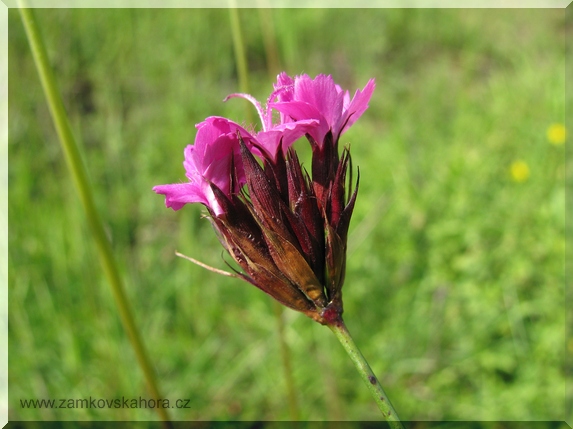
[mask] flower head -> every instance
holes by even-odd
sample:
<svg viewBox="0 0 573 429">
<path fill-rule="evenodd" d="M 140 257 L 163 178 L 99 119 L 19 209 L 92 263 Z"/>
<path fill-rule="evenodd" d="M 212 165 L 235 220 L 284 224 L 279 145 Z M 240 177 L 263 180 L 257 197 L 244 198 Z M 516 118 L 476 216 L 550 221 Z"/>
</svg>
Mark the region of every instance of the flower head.
<svg viewBox="0 0 573 429">
<path fill-rule="evenodd" d="M 255 105 L 262 122 L 262 130 L 252 134 L 231 120 L 219 117 L 209 117 L 199 125 L 195 145 L 186 147 L 184 164 L 189 183 L 155 186 L 155 192 L 166 195 L 166 205 L 176 210 L 187 203 L 198 202 L 205 205 L 211 216 L 212 223 L 223 245 L 241 269 L 236 275 L 259 288 L 283 304 L 307 315 L 320 323 L 332 323 L 342 315 L 341 291 L 345 269 L 347 232 L 357 193 L 358 181 L 352 190 L 352 180 L 346 178 L 350 168 L 350 150 L 345 147 L 339 157 L 337 147 L 338 136 L 364 112 L 375 84 L 371 80 L 362 92 L 358 91 L 353 100 L 333 82 L 331 76 L 319 76 L 313 81 L 305 75 L 293 79 L 282 73 L 265 107 L 249 95 L 235 94 L 228 96 L 246 98 Z M 291 144 L 302 135 L 306 134 L 313 148 L 312 176 L 302 166 Z M 271 110 L 277 103 L 282 113 L 279 123 L 274 123 Z M 310 115 L 297 115 L 301 108 Z"/>
</svg>

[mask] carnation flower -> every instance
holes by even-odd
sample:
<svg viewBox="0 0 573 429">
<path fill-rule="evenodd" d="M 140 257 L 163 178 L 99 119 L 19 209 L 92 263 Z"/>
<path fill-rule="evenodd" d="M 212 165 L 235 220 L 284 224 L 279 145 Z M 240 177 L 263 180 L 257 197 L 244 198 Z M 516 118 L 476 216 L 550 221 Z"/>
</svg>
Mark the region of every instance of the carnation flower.
<svg viewBox="0 0 573 429">
<path fill-rule="evenodd" d="M 250 132 L 231 120 L 220 117 L 210 117 L 199 124 L 195 144 L 186 148 L 184 165 L 189 183 L 155 186 L 156 193 L 165 195 L 167 207 L 177 210 L 187 203 L 203 203 L 222 244 L 241 269 L 233 275 L 246 280 L 290 308 L 302 312 L 322 324 L 331 324 L 340 319 L 343 310 L 341 292 L 345 272 L 347 233 L 358 190 L 358 180 L 353 184 L 349 173 L 351 161 L 349 149 L 344 147 L 339 157 L 338 139 L 365 111 L 374 88 L 373 79 L 350 100 L 348 91 L 343 91 L 329 76 L 319 75 L 314 80 L 305 75 L 292 78 L 281 72 L 265 106 L 248 94 L 232 94 L 226 98 L 239 97 L 247 99 L 255 106 L 263 125 L 259 132 Z M 302 167 L 292 143 L 306 135 L 313 149 L 311 175 Z M 280 113 L 278 123 L 273 122 L 273 108 Z"/>
</svg>

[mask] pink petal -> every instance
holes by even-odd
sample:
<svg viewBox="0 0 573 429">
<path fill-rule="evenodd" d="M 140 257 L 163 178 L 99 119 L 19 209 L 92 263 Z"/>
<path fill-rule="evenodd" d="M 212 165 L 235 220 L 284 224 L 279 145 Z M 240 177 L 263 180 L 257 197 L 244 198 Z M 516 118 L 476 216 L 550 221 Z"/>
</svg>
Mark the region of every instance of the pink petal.
<svg viewBox="0 0 573 429">
<path fill-rule="evenodd" d="M 284 72 L 281 72 L 277 77 L 277 82 L 273 86 L 274 90 L 268 98 L 267 102 L 267 106 L 270 110 L 270 105 L 275 99 L 279 102 L 285 102 L 292 101 L 294 92 L 294 80 Z M 284 123 L 286 118 L 281 114 L 281 123 Z"/>
<path fill-rule="evenodd" d="M 277 76 L 277 80 L 276 84 L 273 84 L 274 89 L 276 90 L 291 87 L 294 85 L 294 79 L 289 76 L 286 72 L 282 72 Z"/>
<path fill-rule="evenodd" d="M 211 142 L 215 139 L 222 134 L 229 134 L 236 135 L 238 130 L 244 140 L 255 140 L 255 139 L 251 133 L 241 126 L 233 121 L 223 117 L 212 116 L 205 119 L 202 123 L 198 125 L 206 124 L 206 125 L 214 128 L 212 136 L 209 141 Z M 247 141 L 245 142 L 248 146 Z"/>
<path fill-rule="evenodd" d="M 183 164 L 186 172 L 186 177 L 191 181 L 199 175 L 199 167 L 196 163 L 197 156 L 195 155 L 198 145 L 187 145 L 184 151 L 184 160 Z"/>
<path fill-rule="evenodd" d="M 352 100 L 348 104 L 341 118 L 336 130 L 333 130 L 335 138 L 345 132 L 350 126 L 356 122 L 369 106 L 368 104 L 375 88 L 375 79 L 370 79 L 362 91 L 357 90 Z"/>
<path fill-rule="evenodd" d="M 317 109 L 322 115 L 331 127 L 339 121 L 342 112 L 344 100 L 344 94 L 341 90 L 334 82 L 331 76 L 319 75 L 312 81 L 306 74 L 295 78 L 294 100 L 308 103 Z"/>
<path fill-rule="evenodd" d="M 203 192 L 200 184 L 188 182 L 190 183 L 175 184 L 161 185 L 153 187 L 153 191 L 159 194 L 165 195 L 166 199 L 165 198 L 166 207 L 172 208 L 174 210 L 178 210 L 188 203 L 202 203 L 208 206 L 208 201 Z"/>
<path fill-rule="evenodd" d="M 285 151 L 298 139 L 315 128 L 319 121 L 311 119 L 312 120 L 306 120 L 286 123 L 273 127 L 271 130 L 258 133 L 257 138 L 261 145 L 268 153 L 273 160 L 275 161 L 279 145 L 282 142 L 283 151 Z"/>
<path fill-rule="evenodd" d="M 184 165 L 189 183 L 168 185 L 163 185 L 153 188 L 156 192 L 166 195 L 166 205 L 176 210 L 180 209 L 185 203 L 201 203 L 207 206 L 218 216 L 223 211 L 217 202 L 211 187 L 211 183 L 218 187 L 222 192 L 228 196 L 233 192 L 238 192 L 239 188 L 246 182 L 241 160 L 237 134 L 238 130 L 249 142 L 252 137 L 246 130 L 226 118 L 216 117 L 210 117 L 196 126 L 198 129 L 194 145 L 188 145 L 184 152 L 185 156 Z M 232 182 L 231 177 L 233 164 L 236 177 Z M 231 189 L 231 182 L 235 183 L 236 189 Z"/>
<path fill-rule="evenodd" d="M 298 101 L 292 101 L 290 102 L 286 102 L 272 103 L 272 107 L 283 114 L 288 116 L 296 121 L 313 120 L 317 121 L 314 126 L 306 132 L 312 136 L 314 140 L 322 144 L 324 137 L 330 128 L 330 125 L 318 109 L 314 106 L 306 102 Z"/>
<path fill-rule="evenodd" d="M 171 208 L 176 211 L 182 208 L 185 204 L 192 203 L 201 203 L 209 208 L 218 216 L 224 213 L 217 201 L 209 185 L 205 180 L 200 183 L 191 183 L 160 185 L 152 188 L 158 194 L 162 194 L 166 197 L 165 201 L 166 207 Z"/>
<path fill-rule="evenodd" d="M 199 128 L 197 140 L 200 132 L 206 140 L 208 149 L 202 156 L 202 169 L 203 173 L 209 165 L 220 160 L 233 153 L 234 159 L 234 165 L 236 169 L 237 181 L 237 186 L 242 186 L 246 181 L 243 170 L 237 133 L 238 131 L 248 148 L 252 150 L 256 142 L 256 138 L 241 126 L 226 118 L 213 116 L 208 118 L 197 126 Z M 214 177 L 207 177 L 218 185 Z M 217 177 L 221 177 L 220 173 Z"/>
</svg>

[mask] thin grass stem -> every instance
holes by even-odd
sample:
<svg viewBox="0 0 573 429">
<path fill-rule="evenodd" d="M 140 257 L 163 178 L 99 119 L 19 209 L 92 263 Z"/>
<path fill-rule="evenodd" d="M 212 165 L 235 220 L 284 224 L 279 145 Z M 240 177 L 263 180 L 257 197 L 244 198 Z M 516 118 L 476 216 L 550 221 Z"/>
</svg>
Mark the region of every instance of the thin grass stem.
<svg viewBox="0 0 573 429">
<path fill-rule="evenodd" d="M 151 396 L 156 400 L 163 399 L 159 393 L 154 373 L 127 300 L 114 256 L 100 217 L 96 208 L 90 183 L 75 140 L 68 119 L 47 55 L 45 47 L 32 9 L 27 8 L 24 0 L 19 0 L 19 10 L 50 111 L 68 167 L 85 212 L 87 222 L 93 235 L 102 267 L 109 284 L 119 312 L 120 318 L 134 350 L 139 365 L 144 375 Z M 166 427 L 170 427 L 167 410 L 157 406 L 156 410 L 161 420 L 165 422 Z"/>
<path fill-rule="evenodd" d="M 245 46 L 241 30 L 239 13 L 235 0 L 229 0 L 230 5 L 229 12 L 231 29 L 238 77 L 240 92 L 249 94 L 249 76 Z M 247 123 L 252 123 L 253 119 L 253 115 L 251 109 L 246 109 L 246 115 Z"/>
<path fill-rule="evenodd" d="M 283 316 L 283 306 L 278 302 L 273 300 L 272 303 L 277 323 L 277 329 L 285 380 L 286 384 L 290 415 L 292 421 L 298 421 L 300 417 L 299 409 L 292 368 L 290 348 L 289 348 L 285 333 L 285 324 Z"/>
<path fill-rule="evenodd" d="M 267 70 L 271 79 L 274 80 L 276 76 L 281 70 L 273 21 L 273 9 L 269 8 L 269 4 L 268 0 L 258 0 L 258 13 L 259 19 L 265 51 Z"/>
</svg>

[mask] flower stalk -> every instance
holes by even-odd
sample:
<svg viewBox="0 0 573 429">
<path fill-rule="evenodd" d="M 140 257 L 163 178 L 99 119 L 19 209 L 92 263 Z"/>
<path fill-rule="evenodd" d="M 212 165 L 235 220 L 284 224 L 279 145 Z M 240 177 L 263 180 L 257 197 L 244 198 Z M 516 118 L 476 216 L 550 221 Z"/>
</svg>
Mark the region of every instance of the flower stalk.
<svg viewBox="0 0 573 429">
<path fill-rule="evenodd" d="M 19 10 L 40 79 L 67 164 L 85 212 L 87 222 L 95 240 L 96 247 L 104 273 L 110 286 L 124 328 L 128 336 L 152 397 L 156 400 L 161 399 L 153 370 L 133 317 L 123 286 L 110 244 L 94 202 L 91 186 L 75 140 L 68 119 L 47 55 L 46 50 L 33 13 L 32 9 L 26 7 L 23 0 L 20 0 Z M 157 406 L 156 411 L 166 427 L 170 427 L 169 418 L 166 409 Z"/>
<path fill-rule="evenodd" d="M 404 429 L 396 412 L 373 371 L 359 349 L 354 342 L 342 318 L 327 325 L 331 330 L 342 345 L 354 364 L 364 382 L 367 386 L 380 410 L 392 429 Z"/>
</svg>

